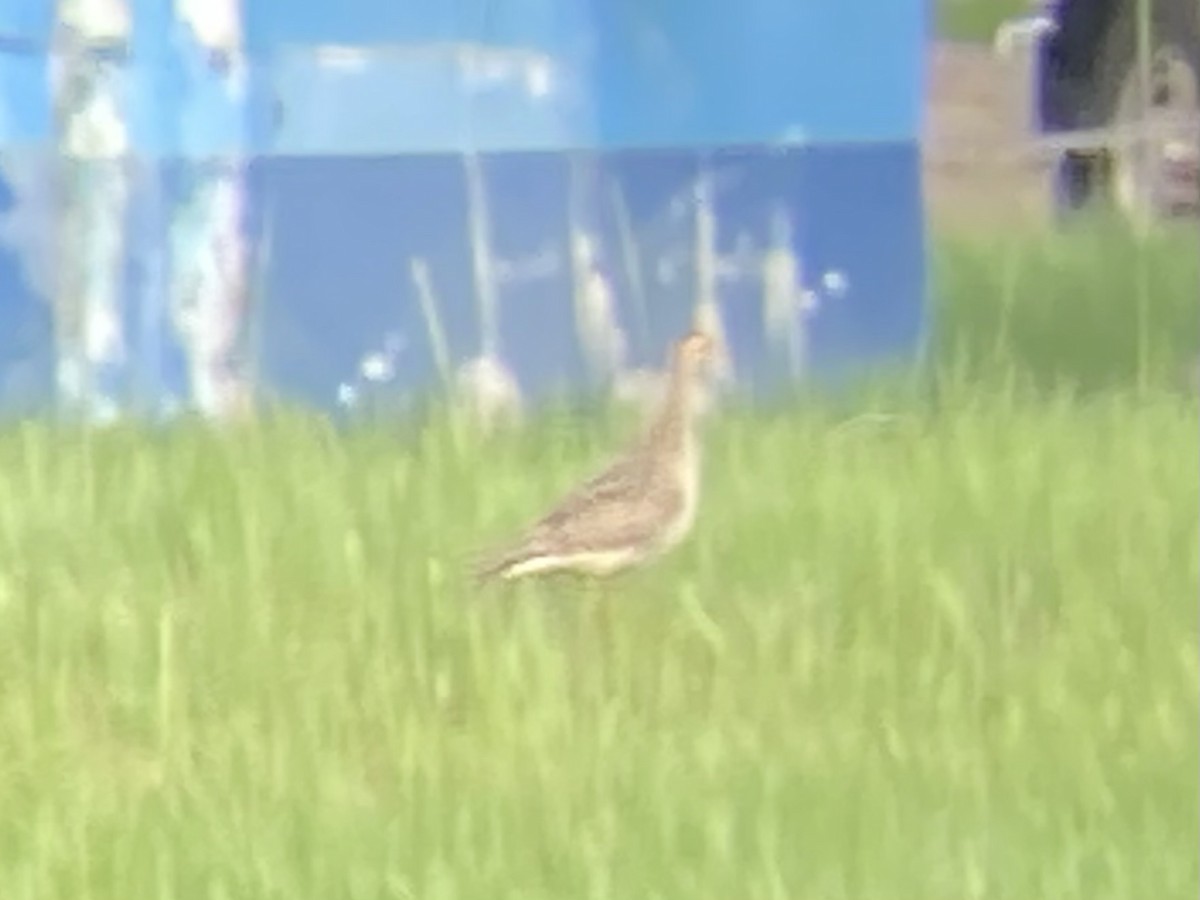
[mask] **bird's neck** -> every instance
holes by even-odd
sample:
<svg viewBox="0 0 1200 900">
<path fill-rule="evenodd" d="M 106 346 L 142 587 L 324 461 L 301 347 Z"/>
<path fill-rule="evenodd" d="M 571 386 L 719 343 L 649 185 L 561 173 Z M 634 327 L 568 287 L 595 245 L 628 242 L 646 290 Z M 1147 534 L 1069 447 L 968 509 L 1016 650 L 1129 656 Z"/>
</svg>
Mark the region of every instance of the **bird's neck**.
<svg viewBox="0 0 1200 900">
<path fill-rule="evenodd" d="M 650 428 L 648 437 L 650 445 L 668 453 L 686 450 L 691 444 L 693 439 L 695 412 L 695 401 L 692 384 L 686 373 L 676 368 L 671 372 L 663 402 Z"/>
</svg>

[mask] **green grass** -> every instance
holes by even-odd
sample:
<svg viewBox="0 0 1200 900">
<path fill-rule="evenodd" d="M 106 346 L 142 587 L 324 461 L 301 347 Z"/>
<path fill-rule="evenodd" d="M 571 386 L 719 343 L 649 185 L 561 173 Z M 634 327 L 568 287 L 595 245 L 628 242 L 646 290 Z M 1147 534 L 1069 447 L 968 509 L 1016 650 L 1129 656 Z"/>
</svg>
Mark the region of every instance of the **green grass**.
<svg viewBox="0 0 1200 900">
<path fill-rule="evenodd" d="M 939 244 L 940 328 L 931 346 L 937 391 L 880 391 L 848 416 L 821 402 L 778 413 L 733 413 L 712 423 L 704 504 L 694 539 L 662 565 L 628 577 L 596 604 L 559 585 L 477 596 L 462 581 L 461 560 L 531 514 L 604 454 L 621 429 L 610 421 L 573 429 L 561 418 L 485 443 L 439 424 L 398 435 L 380 426 L 345 437 L 297 418 L 223 436 L 181 429 L 153 439 L 130 429 L 78 437 L 33 427 L 0 435 L 0 884 L 5 900 L 452 898 L 735 898 L 1179 900 L 1197 895 L 1198 665 L 1196 602 L 1200 584 L 1200 445 L 1194 396 L 1174 373 L 1195 351 L 1196 266 L 1187 235 L 1152 243 L 1139 258 L 1147 279 L 1127 292 L 1135 249 L 1118 233 L 1091 233 L 990 247 Z"/>
<path fill-rule="evenodd" d="M 933 266 L 939 303 L 933 352 L 936 362 L 951 373 L 950 382 L 1012 384 L 1014 380 L 1045 390 L 1059 389 L 1082 392 L 1194 385 L 1200 356 L 1200 262 L 1193 223 L 1140 240 L 1130 236 L 1119 221 L 1081 222 L 1070 232 L 1034 231 L 1025 234 L 962 238 L 944 237 L 935 243 Z"/>
<path fill-rule="evenodd" d="M 940 37 L 953 39 L 990 42 L 998 26 L 1007 19 L 1025 14 L 1031 10 L 1030 0 L 938 0 L 936 5 L 935 30 Z"/>
</svg>

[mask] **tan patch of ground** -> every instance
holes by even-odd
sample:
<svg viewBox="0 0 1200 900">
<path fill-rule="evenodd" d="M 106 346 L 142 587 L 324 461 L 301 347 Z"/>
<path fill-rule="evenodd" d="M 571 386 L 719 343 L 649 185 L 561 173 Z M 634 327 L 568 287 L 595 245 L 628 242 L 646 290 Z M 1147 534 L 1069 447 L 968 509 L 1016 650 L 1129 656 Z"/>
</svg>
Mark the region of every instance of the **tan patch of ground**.
<svg viewBox="0 0 1200 900">
<path fill-rule="evenodd" d="M 1030 151 L 1031 125 L 1028 116 L 1028 88 L 1021 67 L 997 58 L 990 46 L 953 42 L 933 43 L 928 57 L 927 82 L 929 93 L 923 141 L 923 178 L 929 220 L 936 229 L 983 229 L 1042 222 L 1049 212 L 1049 185 L 1044 162 L 1039 162 Z"/>
</svg>

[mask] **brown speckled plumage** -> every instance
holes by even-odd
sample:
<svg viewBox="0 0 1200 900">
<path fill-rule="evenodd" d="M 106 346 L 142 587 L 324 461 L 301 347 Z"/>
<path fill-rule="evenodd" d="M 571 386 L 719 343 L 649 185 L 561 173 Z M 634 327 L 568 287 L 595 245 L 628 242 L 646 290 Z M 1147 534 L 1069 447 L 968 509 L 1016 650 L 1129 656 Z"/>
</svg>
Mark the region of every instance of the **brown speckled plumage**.
<svg viewBox="0 0 1200 900">
<path fill-rule="evenodd" d="M 476 575 L 481 581 L 493 578 L 509 579 L 564 570 L 601 576 L 634 565 L 675 547 L 690 531 L 699 496 L 699 449 L 696 429 L 701 381 L 713 350 L 710 337 L 695 331 L 676 343 L 673 352 L 667 392 L 660 411 L 643 436 L 604 470 L 566 495 L 551 511 L 536 522 L 510 546 L 477 568 Z"/>
</svg>

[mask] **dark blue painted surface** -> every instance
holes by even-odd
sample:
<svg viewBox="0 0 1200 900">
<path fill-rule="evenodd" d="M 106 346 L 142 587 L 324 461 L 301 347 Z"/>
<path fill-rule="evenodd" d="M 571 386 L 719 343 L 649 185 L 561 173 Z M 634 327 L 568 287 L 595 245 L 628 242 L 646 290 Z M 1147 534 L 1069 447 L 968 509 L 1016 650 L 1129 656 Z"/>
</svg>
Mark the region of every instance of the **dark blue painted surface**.
<svg viewBox="0 0 1200 900">
<path fill-rule="evenodd" d="M 31 412 L 44 407 L 53 397 L 54 331 L 50 306 L 37 291 L 42 288 L 33 258 L 40 251 L 27 236 L 31 233 L 44 233 L 52 223 L 32 217 L 12 218 L 19 198 L 15 190 L 22 183 L 12 178 L 23 170 L 25 182 L 44 184 L 50 179 L 49 156 L 10 150 L 0 160 L 0 411 Z M 47 241 L 40 250 L 43 260 L 50 253 Z M 23 264 L 21 249 L 29 254 L 28 264 Z"/>
</svg>

